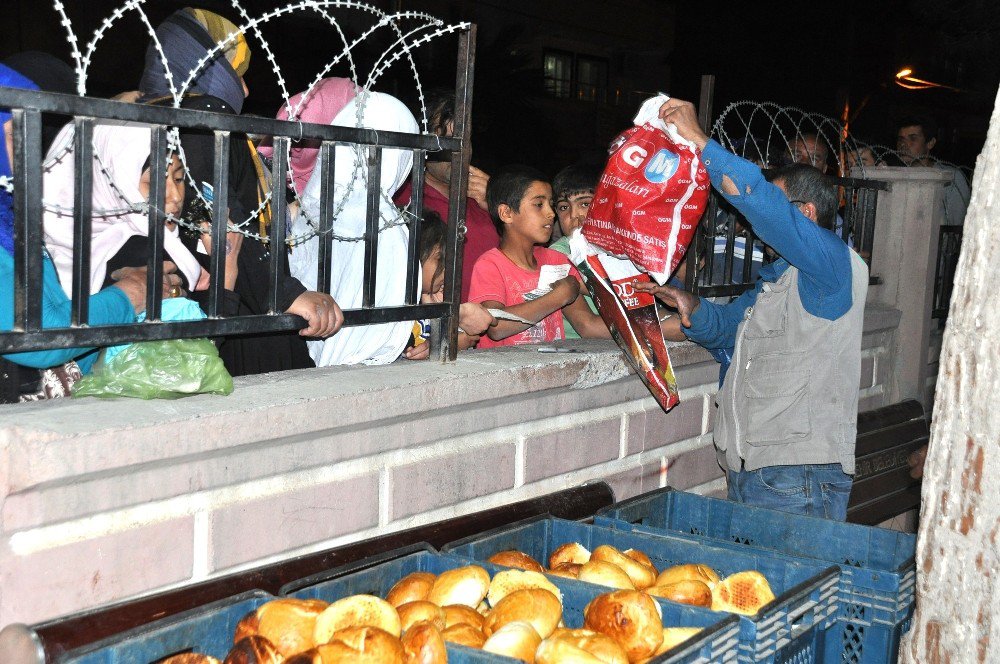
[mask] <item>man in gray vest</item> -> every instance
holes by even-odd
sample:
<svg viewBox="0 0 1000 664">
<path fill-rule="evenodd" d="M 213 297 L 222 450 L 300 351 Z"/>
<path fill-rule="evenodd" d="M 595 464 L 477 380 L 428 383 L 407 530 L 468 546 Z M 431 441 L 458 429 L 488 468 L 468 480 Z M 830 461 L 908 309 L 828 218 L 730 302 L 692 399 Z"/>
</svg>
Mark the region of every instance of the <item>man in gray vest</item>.
<svg viewBox="0 0 1000 664">
<path fill-rule="evenodd" d="M 838 204 L 838 192 L 830 179 L 812 166 L 797 163 L 774 172 L 768 180 L 757 166 L 730 153 L 703 134 L 691 103 L 671 99 L 661 107 L 661 117 L 702 150 L 702 158 L 714 186 L 747 218 L 757 236 L 777 254 L 776 260 L 761 268 L 755 287 L 727 305 L 714 304 L 677 288 L 648 284 L 643 287 L 680 312 L 662 322 L 665 337 L 672 340 L 690 339 L 707 348 L 734 348 L 732 364 L 717 398 L 716 445 L 727 478 L 730 499 L 762 507 L 843 520 L 852 484 L 861 357 L 860 351 L 868 273 L 866 263 L 833 232 Z"/>
</svg>

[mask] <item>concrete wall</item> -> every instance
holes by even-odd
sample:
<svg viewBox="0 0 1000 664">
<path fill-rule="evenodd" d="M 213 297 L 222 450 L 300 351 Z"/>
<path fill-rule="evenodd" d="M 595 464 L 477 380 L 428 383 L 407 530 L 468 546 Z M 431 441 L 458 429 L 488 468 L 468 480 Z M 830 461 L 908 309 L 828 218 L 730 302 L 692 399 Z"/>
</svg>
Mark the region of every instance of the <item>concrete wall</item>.
<svg viewBox="0 0 1000 664">
<path fill-rule="evenodd" d="M 235 394 L 155 402 L 79 400 L 0 408 L 0 520 L 0 625 L 16 621 L 31 622 L 254 565 L 538 495 L 595 479 L 608 479 L 620 498 L 667 485 L 718 495 L 725 489 L 711 442 L 718 366 L 705 351 L 689 343 L 671 349 L 681 390 L 681 405 L 663 414 L 611 342 L 575 342 L 580 354 L 540 354 L 532 349 L 470 352 L 448 365 L 403 362 L 385 367 L 337 367 L 238 379 Z M 887 359 L 899 313 L 875 307 L 866 316 L 862 407 L 883 406 L 891 363 Z"/>
</svg>

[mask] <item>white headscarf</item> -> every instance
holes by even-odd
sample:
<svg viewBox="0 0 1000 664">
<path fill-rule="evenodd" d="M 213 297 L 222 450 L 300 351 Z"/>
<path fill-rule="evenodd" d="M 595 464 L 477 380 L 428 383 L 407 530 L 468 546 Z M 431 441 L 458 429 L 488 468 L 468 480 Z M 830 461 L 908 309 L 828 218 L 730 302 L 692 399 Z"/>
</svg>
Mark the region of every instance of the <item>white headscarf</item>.
<svg viewBox="0 0 1000 664">
<path fill-rule="evenodd" d="M 149 127 L 131 124 L 110 123 L 95 125 L 93 133 L 93 181 L 90 281 L 91 295 L 101 290 L 106 274 L 108 261 L 119 251 L 130 237 L 148 235 L 148 217 L 138 206 L 145 200 L 139 191 L 139 182 L 150 154 L 151 131 Z M 73 141 L 74 131 L 71 124 L 62 129 L 49 152 L 49 159 L 59 156 L 54 162 L 46 167 L 43 180 L 44 230 L 46 246 L 58 272 L 61 284 L 67 295 L 71 295 L 74 226 L 73 213 L 75 178 Z M 179 239 L 179 230 L 176 226 L 172 231 L 165 229 L 164 238 L 165 259 L 169 258 L 185 276 L 192 290 L 198 282 L 202 270 L 197 260 Z"/>
<path fill-rule="evenodd" d="M 403 351 L 413 327 L 413 321 L 343 328 L 335 335 L 325 340 L 308 342 L 310 353 L 318 366 L 364 363 L 383 364 L 394 361 Z M 335 206 L 344 205 L 333 224 L 333 234 L 346 237 L 363 237 L 366 227 L 367 169 L 364 165 L 364 147 L 337 145 L 335 155 Z M 408 238 L 408 228 L 404 225 L 393 225 L 379 233 L 375 299 L 375 307 L 404 305 Z M 380 130 L 410 133 L 418 133 L 417 121 L 403 103 L 388 94 L 362 91 L 342 109 L 331 124 L 342 126 L 359 126 L 357 119 L 358 107 L 364 108 L 360 126 Z M 361 308 L 362 302 L 365 243 L 334 240 L 331 255 L 331 294 L 343 310 Z M 382 153 L 380 210 L 382 228 L 396 220 L 400 214 L 391 201 L 391 196 L 404 184 L 412 165 L 412 150 L 384 149 Z M 290 256 L 290 271 L 309 289 L 317 289 L 318 237 L 294 246 Z M 306 220 L 311 219 L 318 224 L 321 187 L 321 165 L 318 161 L 302 197 L 303 211 L 292 223 L 292 236 L 301 236 L 314 230 Z M 356 155 L 360 155 L 362 166 L 355 174 Z"/>
</svg>

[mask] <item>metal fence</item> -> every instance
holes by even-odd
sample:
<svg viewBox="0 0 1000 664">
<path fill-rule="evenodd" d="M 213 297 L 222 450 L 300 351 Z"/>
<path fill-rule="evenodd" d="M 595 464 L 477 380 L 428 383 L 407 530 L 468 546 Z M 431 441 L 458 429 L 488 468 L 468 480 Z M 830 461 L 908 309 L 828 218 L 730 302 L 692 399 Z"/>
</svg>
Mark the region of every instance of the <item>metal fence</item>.
<svg viewBox="0 0 1000 664">
<path fill-rule="evenodd" d="M 286 270 L 287 252 L 272 249 L 287 246 L 286 201 L 283 195 L 273 196 L 270 233 L 269 294 L 270 313 L 220 318 L 225 269 L 225 253 L 212 252 L 207 317 L 205 321 L 166 322 L 160 321 L 166 166 L 164 159 L 150 159 L 151 183 L 148 205 L 148 245 L 146 321 L 137 324 L 88 326 L 93 150 L 91 139 L 94 125 L 103 121 L 126 121 L 151 126 L 152 155 L 167 154 L 167 135 L 172 127 L 213 131 L 215 140 L 214 192 L 228 191 L 230 143 L 234 134 L 272 135 L 274 143 L 273 182 L 286 182 L 289 141 L 306 139 L 321 142 L 322 185 L 319 226 L 318 290 L 329 292 L 334 200 L 334 147 L 342 143 L 361 147 L 366 155 L 368 195 L 366 218 L 363 307 L 344 311 L 345 325 L 351 326 L 420 319 L 442 319 L 441 359 L 455 359 L 462 255 L 458 249 L 465 219 L 475 28 L 459 30 L 454 137 L 381 131 L 362 128 L 322 125 L 119 102 L 43 92 L 0 88 L 0 107 L 12 109 L 14 138 L 14 207 L 15 317 L 12 331 L 0 332 L 0 353 L 82 346 L 105 346 L 142 340 L 265 333 L 304 328 L 304 319 L 277 311 L 277 283 Z M 71 325 L 60 328 L 42 328 L 43 208 L 42 114 L 70 116 L 74 127 L 76 173 Z M 378 205 L 382 150 L 407 149 L 414 153 L 405 304 L 392 307 L 374 308 L 380 219 Z M 450 152 L 451 172 L 448 228 L 445 244 L 445 296 L 442 304 L 420 305 L 418 287 L 420 222 L 426 153 L 438 151 Z M 213 247 L 225 246 L 229 214 L 227 196 L 217 194 L 211 204 L 211 238 Z"/>
<path fill-rule="evenodd" d="M 958 264 L 962 242 L 963 230 L 962 226 L 940 226 L 939 246 L 936 266 L 933 299 L 932 318 L 943 320 L 947 318 L 954 285 L 954 279 Z"/>
</svg>

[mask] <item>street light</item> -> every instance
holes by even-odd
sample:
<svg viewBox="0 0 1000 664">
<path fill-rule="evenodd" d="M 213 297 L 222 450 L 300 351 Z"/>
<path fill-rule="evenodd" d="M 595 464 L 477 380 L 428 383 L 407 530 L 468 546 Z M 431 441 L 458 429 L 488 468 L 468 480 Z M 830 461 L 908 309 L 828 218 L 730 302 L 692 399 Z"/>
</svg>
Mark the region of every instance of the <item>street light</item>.
<svg viewBox="0 0 1000 664">
<path fill-rule="evenodd" d="M 897 85 L 906 89 L 915 90 L 922 90 L 934 88 L 942 88 L 957 92 L 963 91 L 956 87 L 932 82 L 914 77 L 913 72 L 911 68 L 903 68 L 895 74 L 895 81 Z"/>
</svg>

